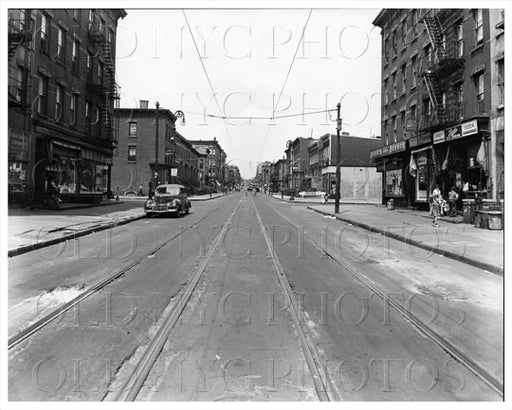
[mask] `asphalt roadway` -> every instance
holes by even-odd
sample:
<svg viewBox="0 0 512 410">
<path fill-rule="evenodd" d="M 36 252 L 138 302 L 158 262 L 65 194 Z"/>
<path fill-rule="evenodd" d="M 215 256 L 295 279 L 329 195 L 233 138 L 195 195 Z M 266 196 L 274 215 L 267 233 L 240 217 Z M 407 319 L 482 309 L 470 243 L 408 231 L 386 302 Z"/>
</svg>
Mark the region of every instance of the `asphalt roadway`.
<svg viewBox="0 0 512 410">
<path fill-rule="evenodd" d="M 114 400 L 163 322 L 181 301 L 193 278 L 199 278 L 135 399 L 143 401 L 314 401 L 322 399 L 358 401 L 419 401 L 502 400 L 501 396 L 481 375 L 503 384 L 503 319 L 502 278 L 460 262 L 412 247 L 308 210 L 303 204 L 292 205 L 260 195 L 252 196 L 237 193 L 211 201 L 194 203 L 190 215 L 180 218 L 147 218 L 9 259 L 9 338 L 118 270 L 116 278 L 9 350 L 9 401 Z M 326 390 L 324 395 L 319 389 L 319 377 Z"/>
</svg>

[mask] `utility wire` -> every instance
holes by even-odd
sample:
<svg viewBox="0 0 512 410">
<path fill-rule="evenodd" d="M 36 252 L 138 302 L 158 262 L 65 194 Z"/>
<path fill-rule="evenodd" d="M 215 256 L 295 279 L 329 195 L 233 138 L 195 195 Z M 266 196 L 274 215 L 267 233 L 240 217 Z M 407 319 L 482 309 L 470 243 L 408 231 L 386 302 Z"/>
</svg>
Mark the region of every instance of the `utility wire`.
<svg viewBox="0 0 512 410">
<path fill-rule="evenodd" d="M 189 32 L 191 36 L 197 53 L 209 85 L 214 98 L 218 109 L 221 114 L 222 110 L 221 108 L 215 91 L 211 80 L 205 65 L 202 58 L 196 41 L 194 36 L 189 22 L 184 9 L 181 9 L 188 28 Z M 227 134 L 228 140 L 234 153 L 236 154 L 236 150 L 234 148 L 231 140 L 229 131 L 226 125 L 226 123 L 224 120 L 224 126 Z"/>
<path fill-rule="evenodd" d="M 296 117 L 309 115 L 329 112 L 336 111 L 336 109 L 331 109 L 329 110 L 325 110 L 303 113 L 293 114 L 278 116 L 267 117 L 259 116 L 248 117 L 240 116 L 220 116 L 212 114 L 207 114 L 208 117 L 216 118 L 229 119 L 235 119 L 248 120 L 257 119 L 270 120 L 282 118 Z"/>
<path fill-rule="evenodd" d="M 312 13 L 312 9 L 310 9 L 307 19 L 302 31 L 301 36 L 297 44 L 296 48 L 295 53 L 291 62 L 287 73 L 276 104 L 273 108 L 272 115 L 272 119 L 274 116 L 276 107 L 278 106 L 286 85 L 293 66 L 295 60 L 306 29 Z M 270 125 L 268 125 L 266 134 L 264 139 L 259 157 L 260 160 L 271 128 Z"/>
</svg>

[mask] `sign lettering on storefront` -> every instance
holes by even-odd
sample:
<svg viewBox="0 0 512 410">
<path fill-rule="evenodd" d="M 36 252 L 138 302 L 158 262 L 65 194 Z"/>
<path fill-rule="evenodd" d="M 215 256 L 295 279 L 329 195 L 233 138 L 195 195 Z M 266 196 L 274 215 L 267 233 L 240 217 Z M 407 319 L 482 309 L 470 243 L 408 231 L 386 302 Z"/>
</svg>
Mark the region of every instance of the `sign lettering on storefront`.
<svg viewBox="0 0 512 410">
<path fill-rule="evenodd" d="M 445 135 L 444 131 L 438 131 L 434 133 L 433 134 L 433 143 L 435 144 L 446 141 L 445 140 Z"/>
<path fill-rule="evenodd" d="M 370 151 L 370 158 L 376 158 L 388 155 L 393 153 L 405 151 L 406 147 L 406 140 L 405 140 L 392 144 Z"/>
<path fill-rule="evenodd" d="M 422 135 L 409 139 L 409 147 L 412 148 L 421 145 L 426 144 L 430 144 L 431 142 L 431 138 L 430 134 L 424 134 L 426 135 Z"/>
<path fill-rule="evenodd" d="M 468 122 L 461 125 L 461 132 L 462 136 L 472 135 L 478 133 L 478 125 L 477 120 L 473 120 Z"/>
<path fill-rule="evenodd" d="M 433 133 L 433 143 L 435 144 L 460 138 L 479 133 L 478 132 L 478 120 L 473 120 L 468 122 L 440 131 Z"/>
</svg>

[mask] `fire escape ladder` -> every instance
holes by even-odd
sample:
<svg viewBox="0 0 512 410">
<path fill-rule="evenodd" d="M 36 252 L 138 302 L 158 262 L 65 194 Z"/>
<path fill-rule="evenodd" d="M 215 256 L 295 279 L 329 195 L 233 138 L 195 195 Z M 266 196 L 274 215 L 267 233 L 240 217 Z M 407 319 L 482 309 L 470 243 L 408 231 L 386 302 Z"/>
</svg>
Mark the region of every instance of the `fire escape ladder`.
<svg viewBox="0 0 512 410">
<path fill-rule="evenodd" d="M 441 23 L 438 16 L 436 15 L 432 17 L 424 17 L 423 20 L 431 43 L 434 51 L 435 51 L 438 61 L 442 60 L 446 54 L 445 44 L 443 42 L 443 32 Z"/>
<path fill-rule="evenodd" d="M 423 78 L 428 94 L 433 106 L 433 111 L 438 121 L 442 121 L 446 113 L 446 109 L 443 105 L 441 101 L 441 96 L 435 78 L 430 72 L 426 71 L 423 75 Z"/>
</svg>

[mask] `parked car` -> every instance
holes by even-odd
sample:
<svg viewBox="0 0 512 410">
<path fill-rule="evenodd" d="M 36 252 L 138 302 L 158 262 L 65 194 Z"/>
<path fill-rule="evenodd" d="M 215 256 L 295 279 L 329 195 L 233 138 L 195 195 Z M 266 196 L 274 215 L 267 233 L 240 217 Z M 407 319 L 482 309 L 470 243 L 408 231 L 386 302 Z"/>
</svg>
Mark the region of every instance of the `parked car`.
<svg viewBox="0 0 512 410">
<path fill-rule="evenodd" d="M 156 187 L 153 199 L 147 200 L 144 205 L 146 216 L 152 216 L 156 214 L 170 214 L 178 217 L 182 214 L 188 214 L 191 206 L 191 203 L 188 197 L 184 186 L 177 184 L 164 184 Z"/>
</svg>

